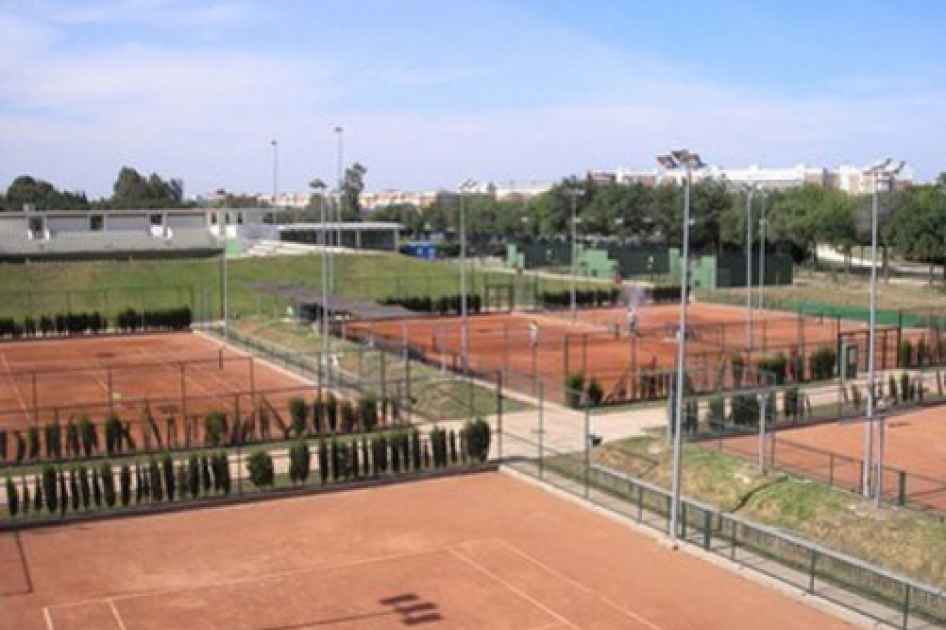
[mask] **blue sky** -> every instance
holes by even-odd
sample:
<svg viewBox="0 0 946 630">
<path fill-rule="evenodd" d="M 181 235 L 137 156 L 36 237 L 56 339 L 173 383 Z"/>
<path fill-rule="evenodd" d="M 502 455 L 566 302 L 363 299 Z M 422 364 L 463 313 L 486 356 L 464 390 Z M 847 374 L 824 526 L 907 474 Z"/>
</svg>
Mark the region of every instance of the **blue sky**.
<svg viewBox="0 0 946 630">
<path fill-rule="evenodd" d="M 594 168 L 650 168 L 655 154 L 683 145 L 700 151 L 708 161 L 728 166 L 863 163 L 888 155 L 907 160 L 920 178 L 932 178 L 946 167 L 941 147 L 946 139 L 946 40 L 939 31 L 946 22 L 946 4 L 931 1 L 827 0 L 759 1 L 545 0 L 454 2 L 443 0 L 88 0 L 0 0 L 0 187 L 24 172 L 97 196 L 107 194 L 121 165 L 183 178 L 189 194 L 222 187 L 243 193 L 272 190 L 272 138 L 279 141 L 281 190 L 303 190 L 311 177 L 335 178 L 337 124 L 343 126 L 345 161 L 359 160 L 368 168 L 368 190 L 451 188 L 464 179 L 552 179 Z"/>
</svg>

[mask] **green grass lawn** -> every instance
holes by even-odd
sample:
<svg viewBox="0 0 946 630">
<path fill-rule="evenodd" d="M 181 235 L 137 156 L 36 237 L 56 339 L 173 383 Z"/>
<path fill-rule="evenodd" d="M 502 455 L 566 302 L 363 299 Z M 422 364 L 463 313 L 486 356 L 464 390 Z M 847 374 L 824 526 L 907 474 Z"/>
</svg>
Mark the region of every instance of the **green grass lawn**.
<svg viewBox="0 0 946 630">
<path fill-rule="evenodd" d="M 946 587 L 946 521 L 937 516 L 888 507 L 878 510 L 868 501 L 859 496 L 830 488 L 822 484 L 779 473 L 759 475 L 755 464 L 738 458 L 689 445 L 684 450 L 685 465 L 682 478 L 684 495 L 757 522 L 791 532 L 830 548 L 914 578 L 937 587 Z M 667 488 L 671 485 L 671 448 L 663 436 L 628 439 L 607 444 L 594 451 L 593 462 Z M 578 463 L 566 457 L 561 461 L 572 468 Z M 554 459 L 547 464 L 554 469 Z"/>
<path fill-rule="evenodd" d="M 847 276 L 842 273 L 820 273 L 798 274 L 793 285 L 766 287 L 764 295 L 767 306 L 793 308 L 797 305 L 826 305 L 867 309 L 869 305 L 869 285 L 867 276 Z M 946 295 L 942 287 L 886 282 L 879 280 L 877 309 L 894 311 L 946 306 Z M 742 288 L 699 292 L 699 297 L 707 301 L 717 301 L 741 305 L 745 304 L 746 290 Z"/>
<path fill-rule="evenodd" d="M 0 267 L 3 281 L 0 291 L 0 317 L 18 317 L 95 310 L 111 314 L 128 307 L 139 309 L 172 307 L 190 304 L 196 313 L 218 317 L 220 310 L 221 266 L 219 259 L 122 262 L 114 261 L 75 263 L 7 264 Z M 458 293 L 460 284 L 459 265 L 448 262 L 430 262 L 395 254 L 342 254 L 335 258 L 336 293 L 346 297 L 372 300 L 386 297 L 424 295 L 437 296 Z M 229 309 L 232 314 L 247 314 L 283 312 L 286 304 L 254 289 L 253 283 L 305 285 L 317 289 L 321 286 L 321 255 L 233 259 L 228 262 Z M 481 292 L 486 284 L 539 283 L 539 290 L 562 290 L 570 286 L 565 280 L 531 277 L 471 267 L 469 277 L 471 291 Z M 579 280 L 579 287 L 600 287 L 600 283 Z"/>
</svg>

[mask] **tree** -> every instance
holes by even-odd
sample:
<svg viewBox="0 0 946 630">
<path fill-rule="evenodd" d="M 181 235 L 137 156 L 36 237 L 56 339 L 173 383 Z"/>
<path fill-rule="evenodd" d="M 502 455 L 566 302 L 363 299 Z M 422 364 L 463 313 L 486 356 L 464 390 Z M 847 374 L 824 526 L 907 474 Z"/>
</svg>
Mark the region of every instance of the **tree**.
<svg viewBox="0 0 946 630">
<path fill-rule="evenodd" d="M 103 497 L 108 508 L 113 508 L 116 503 L 116 496 L 115 480 L 111 466 L 109 462 L 103 462 L 100 468 L 100 476 L 102 481 L 103 493 Z"/>
<path fill-rule="evenodd" d="M 341 221 L 362 221 L 360 196 L 364 189 L 364 177 L 367 172 L 366 168 L 357 162 L 346 169 L 341 186 Z"/>
<path fill-rule="evenodd" d="M 45 500 L 45 506 L 48 513 L 53 514 L 57 511 L 58 505 L 58 477 L 56 469 L 50 465 L 45 465 L 42 471 L 42 488 Z"/>
<path fill-rule="evenodd" d="M 111 208 L 171 208 L 184 206 L 180 191 L 172 182 L 166 181 L 156 174 L 151 174 L 148 178 L 144 177 L 133 168 L 125 166 L 120 170 L 114 186 L 112 198 L 105 203 Z"/>
<path fill-rule="evenodd" d="M 84 193 L 61 192 L 48 182 L 24 174 L 14 179 L 8 188 L 3 203 L 3 207 L 12 211 L 22 211 L 25 204 L 33 204 L 37 210 L 89 210 L 90 205 Z"/>
<path fill-rule="evenodd" d="M 5 482 L 6 490 L 8 512 L 11 518 L 15 518 L 19 510 L 19 496 L 16 484 L 12 480 L 8 475 Z"/>
<path fill-rule="evenodd" d="M 132 489 L 132 479 L 131 470 L 128 464 L 124 464 L 121 466 L 119 479 L 120 483 L 120 493 L 121 505 L 126 508 L 131 503 Z"/>
<path fill-rule="evenodd" d="M 289 451 L 290 459 L 290 464 L 289 475 L 292 483 L 305 483 L 308 477 L 310 470 L 310 454 L 308 446 L 302 439 L 291 446 Z"/>
<path fill-rule="evenodd" d="M 272 487 L 274 480 L 274 470 L 272 458 L 267 451 L 257 451 L 251 455 L 248 461 L 247 466 L 251 483 L 258 488 Z"/>
</svg>

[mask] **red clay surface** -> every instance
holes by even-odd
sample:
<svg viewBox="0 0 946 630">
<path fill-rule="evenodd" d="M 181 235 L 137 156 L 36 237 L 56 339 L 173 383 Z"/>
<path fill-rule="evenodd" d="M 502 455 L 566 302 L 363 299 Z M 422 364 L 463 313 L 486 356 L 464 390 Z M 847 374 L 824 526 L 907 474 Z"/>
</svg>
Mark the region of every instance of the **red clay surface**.
<svg viewBox="0 0 946 630">
<path fill-rule="evenodd" d="M 129 630 L 186 629 L 273 630 L 337 628 L 384 630 L 408 627 L 489 630 L 619 630 L 786 630 L 803 629 L 838 630 L 851 627 L 815 609 L 681 552 L 675 552 L 626 527 L 499 473 L 257 504 L 19 533 L 33 592 L 0 596 L 0 630 Z M 1 534 L 0 549 L 17 547 L 12 534 Z"/>
<path fill-rule="evenodd" d="M 884 463 L 887 469 L 906 471 L 906 503 L 946 512 L 946 408 L 934 407 L 922 411 L 891 417 L 886 421 Z M 847 422 L 821 425 L 777 432 L 773 448 L 775 461 L 778 466 L 812 476 L 851 489 L 860 489 L 862 471 L 861 464 L 864 454 L 864 422 Z M 758 443 L 755 437 L 724 440 L 725 450 L 755 456 Z M 897 495 L 898 475 L 888 470 L 883 479 L 885 496 L 893 500 Z M 877 442 L 875 433 L 874 448 L 876 454 Z"/>
<path fill-rule="evenodd" d="M 573 323 L 567 311 L 553 314 L 514 313 L 478 315 L 470 318 L 469 341 L 471 367 L 482 373 L 502 371 L 512 378 L 520 374 L 554 384 L 562 383 L 566 374 L 577 371 L 598 379 L 607 394 L 636 384 L 636 376 L 642 369 L 667 370 L 673 367 L 677 350 L 674 334 L 679 316 L 679 305 L 665 304 L 638 307 L 638 334 L 631 336 L 626 332 L 626 310 L 622 307 L 579 311 Z M 747 337 L 744 308 L 695 302 L 688 307 L 688 326 L 693 336 L 688 342 L 688 365 L 691 369 L 703 367 L 715 377 L 720 358 L 728 358 L 732 350 L 745 350 Z M 457 364 L 461 346 L 461 319 L 456 317 L 435 317 L 401 321 L 355 322 L 347 325 L 348 336 L 384 338 L 399 343 L 405 339 L 431 361 L 452 366 Z M 814 317 L 800 317 L 779 312 L 756 312 L 753 329 L 754 343 L 760 354 L 781 351 L 789 355 L 793 346 L 812 348 L 822 346 L 836 347 L 838 322 Z M 529 324 L 534 321 L 540 326 L 538 345 L 532 350 L 529 341 Z M 842 323 L 842 330 L 862 330 L 862 324 Z"/>
<path fill-rule="evenodd" d="M 271 392 L 274 398 L 283 398 L 277 391 L 301 387 L 302 381 L 196 333 L 170 334 L 10 342 L 0 343 L 0 429 L 22 429 L 37 421 L 40 426 L 57 418 L 64 424 L 71 417 L 87 414 L 96 422 L 112 411 L 127 421 L 138 422 L 146 404 L 161 423 L 167 416 L 199 415 L 211 407 L 231 409 L 235 406 L 234 394 L 241 394 L 243 409 L 249 411 L 253 392 Z"/>
</svg>

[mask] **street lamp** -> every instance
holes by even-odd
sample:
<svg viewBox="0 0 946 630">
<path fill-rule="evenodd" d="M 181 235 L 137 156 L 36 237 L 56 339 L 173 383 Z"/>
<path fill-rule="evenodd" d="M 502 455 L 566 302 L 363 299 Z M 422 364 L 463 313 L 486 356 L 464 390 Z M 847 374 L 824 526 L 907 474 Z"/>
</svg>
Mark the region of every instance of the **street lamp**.
<svg viewBox="0 0 946 630">
<path fill-rule="evenodd" d="M 320 254 L 321 258 L 321 282 L 322 304 L 321 323 L 322 349 L 323 361 L 328 355 L 328 343 L 327 306 L 329 302 L 327 256 L 325 225 L 326 221 L 324 191 L 327 185 L 320 179 L 316 178 L 310 182 L 310 186 L 315 192 L 319 199 L 320 217 L 320 227 L 319 236 L 321 248 Z"/>
<path fill-rule="evenodd" d="M 469 366 L 468 311 L 466 265 L 465 197 L 466 193 L 475 190 L 477 182 L 473 180 L 466 180 L 459 187 L 459 227 L 460 249 L 461 317 L 461 354 L 464 370 L 468 372 Z"/>
<path fill-rule="evenodd" d="M 753 195 L 759 187 L 756 183 L 749 185 L 743 185 L 739 187 L 746 195 L 747 200 L 746 209 L 746 226 L 747 230 L 746 241 L 746 247 L 747 299 L 747 348 L 751 362 L 751 358 L 753 347 L 753 303 L 752 286 L 753 282 L 752 259 L 753 246 L 752 219 L 752 205 Z"/>
<path fill-rule="evenodd" d="M 577 315 L 576 285 L 577 275 L 577 224 L 579 220 L 577 216 L 577 197 L 582 195 L 583 191 L 573 188 L 568 190 L 567 194 L 571 197 L 571 294 L 570 298 L 571 306 L 571 322 L 575 323 Z"/>
<path fill-rule="evenodd" d="M 761 314 L 764 308 L 764 292 L 765 280 L 766 233 L 767 219 L 765 201 L 766 200 L 765 189 L 761 189 L 760 202 L 760 260 L 759 295 L 758 308 Z"/>
<path fill-rule="evenodd" d="M 888 158 L 866 169 L 865 174 L 874 176 L 874 187 L 872 201 L 871 224 L 871 264 L 869 322 L 868 379 L 867 413 L 865 423 L 865 450 L 862 485 L 864 497 L 870 497 L 870 466 L 873 456 L 873 436 L 874 414 L 876 405 L 875 396 L 875 347 L 876 325 L 876 281 L 878 226 L 879 192 L 881 183 L 891 184 L 906 164 L 902 161 L 896 163 Z M 882 490 L 884 423 L 884 417 L 882 413 L 878 419 L 878 455 L 876 465 L 876 489 L 875 502 L 879 507 L 882 497 Z"/>
<path fill-rule="evenodd" d="M 273 149 L 273 206 L 278 208 L 278 141 L 272 139 L 270 143 Z"/>
<path fill-rule="evenodd" d="M 683 394 L 688 291 L 688 269 L 690 206 L 690 195 L 692 183 L 692 170 L 702 168 L 704 164 L 698 154 L 683 150 L 677 150 L 668 155 L 657 156 L 658 163 L 667 170 L 683 169 L 685 173 L 685 196 L 682 251 L 681 256 L 681 294 L 678 339 L 677 363 L 675 392 L 675 411 L 673 421 L 673 459 L 672 498 L 670 531 L 671 540 L 675 546 L 677 540 L 681 487 Z"/>
</svg>

